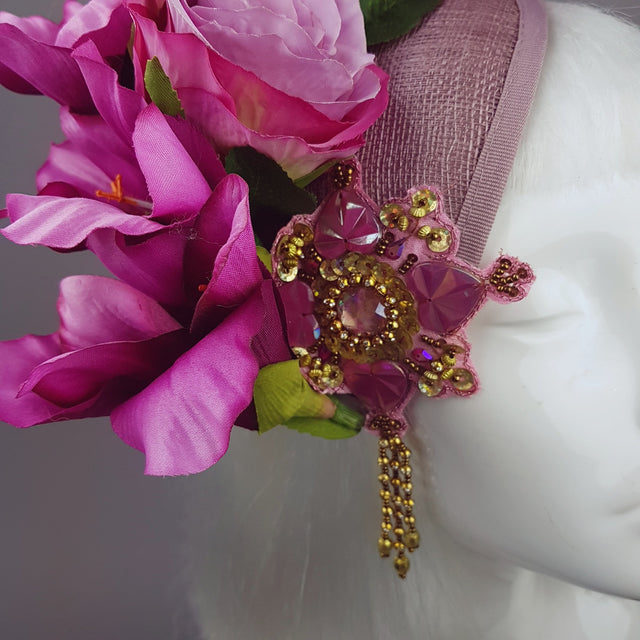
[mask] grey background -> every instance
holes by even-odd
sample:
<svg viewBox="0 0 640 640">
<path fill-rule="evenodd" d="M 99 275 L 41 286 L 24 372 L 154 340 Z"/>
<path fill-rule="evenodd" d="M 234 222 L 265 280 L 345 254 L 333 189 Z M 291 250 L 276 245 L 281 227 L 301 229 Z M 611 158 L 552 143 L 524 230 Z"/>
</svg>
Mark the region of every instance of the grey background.
<svg viewBox="0 0 640 640">
<path fill-rule="evenodd" d="M 182 492 L 189 489 L 190 479 L 164 479 L 143 477 L 143 456 L 122 443 L 111 431 L 107 418 L 40 426 L 21 431 L 0 422 L 0 640 L 165 640 L 196 638 L 184 601 L 180 556 Z M 59 279 L 74 273 L 104 273 L 90 253 L 59 255 L 43 248 L 17 247 L 0 237 L 0 340 L 12 339 L 28 333 L 45 334 L 57 330 L 56 302 Z M 55 104 L 42 97 L 18 96 L 0 88 L 0 203 L 8 192 L 34 193 L 34 173 L 46 158 L 49 142 L 61 140 Z M 2 0 L 1 9 L 22 15 L 41 14 L 58 21 L 63 0 Z M 609 7 L 640 23 L 640 5 L 630 0 L 591 3 Z"/>
</svg>

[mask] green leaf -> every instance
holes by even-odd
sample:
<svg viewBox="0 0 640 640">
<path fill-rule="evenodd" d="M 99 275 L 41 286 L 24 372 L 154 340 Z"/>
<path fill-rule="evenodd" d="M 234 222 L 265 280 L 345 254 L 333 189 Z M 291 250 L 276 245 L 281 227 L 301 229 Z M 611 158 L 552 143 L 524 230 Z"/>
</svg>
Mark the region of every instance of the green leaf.
<svg viewBox="0 0 640 640">
<path fill-rule="evenodd" d="M 313 195 L 296 185 L 275 161 L 250 147 L 236 147 L 229 151 L 225 159 L 225 167 L 228 173 L 234 173 L 241 176 L 249 186 L 249 196 L 252 222 L 254 230 L 265 247 L 270 247 L 279 229 L 286 225 L 292 215 L 313 213 L 318 203 Z"/>
<path fill-rule="evenodd" d="M 295 418 L 288 420 L 285 426 L 302 433 L 306 433 L 310 435 L 327 439 L 343 439 L 352 437 L 358 434 L 360 430 L 354 430 L 329 420 L 324 419 L 306 418 Z"/>
<path fill-rule="evenodd" d="M 320 166 L 311 172 L 302 176 L 294 181 L 295 185 L 301 188 L 305 188 L 305 187 L 325 173 L 333 166 L 339 161 L 336 160 L 330 160 Z"/>
<path fill-rule="evenodd" d="M 163 113 L 170 116 L 184 116 L 184 112 L 177 94 L 173 88 L 170 80 L 164 71 L 157 57 L 155 57 L 147 62 L 144 75 L 144 84 L 151 100 L 160 110 Z"/>
<path fill-rule="evenodd" d="M 358 434 L 365 420 L 361 414 L 346 407 L 342 403 L 312 389 L 301 373 L 298 360 L 290 360 L 262 367 L 254 384 L 254 400 L 258 422 L 258 433 L 264 433 L 278 425 L 283 425 L 301 432 L 330 439 L 345 438 Z"/>
<path fill-rule="evenodd" d="M 334 414 L 334 405 L 328 397 L 313 390 L 301 374 L 298 360 L 290 360 L 268 365 L 260 369 L 254 387 L 254 398 L 260 434 L 276 426 L 283 424 L 294 417 L 313 417 L 328 418 Z"/>
<path fill-rule="evenodd" d="M 372 45 L 392 40 L 403 35 L 419 24 L 423 16 L 432 11 L 440 4 L 441 0 L 360 0 L 360 5 L 364 16 L 367 44 Z"/>
</svg>

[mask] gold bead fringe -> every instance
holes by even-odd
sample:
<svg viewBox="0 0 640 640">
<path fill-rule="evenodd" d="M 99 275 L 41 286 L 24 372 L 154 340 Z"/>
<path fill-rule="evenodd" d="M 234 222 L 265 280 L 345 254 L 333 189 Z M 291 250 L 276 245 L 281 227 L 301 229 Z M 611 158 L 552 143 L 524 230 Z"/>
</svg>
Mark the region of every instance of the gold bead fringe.
<svg viewBox="0 0 640 640">
<path fill-rule="evenodd" d="M 394 566 L 399 577 L 405 579 L 411 563 L 405 552 L 411 553 L 419 547 L 420 537 L 416 527 L 413 512 L 414 502 L 412 498 L 412 469 L 409 461 L 411 453 L 398 434 L 401 424 L 387 416 L 377 416 L 372 423 L 372 428 L 380 433 L 378 463 L 380 470 L 379 479 L 381 486 L 380 495 L 382 502 L 382 512 L 381 535 L 378 541 L 378 550 L 381 557 L 389 557 L 395 549 Z"/>
</svg>

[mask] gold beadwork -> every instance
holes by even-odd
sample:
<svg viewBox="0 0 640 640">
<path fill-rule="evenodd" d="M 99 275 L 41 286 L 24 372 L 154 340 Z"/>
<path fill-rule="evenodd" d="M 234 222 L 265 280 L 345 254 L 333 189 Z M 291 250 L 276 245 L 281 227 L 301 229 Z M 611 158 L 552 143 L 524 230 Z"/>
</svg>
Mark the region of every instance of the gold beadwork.
<svg viewBox="0 0 640 640">
<path fill-rule="evenodd" d="M 344 189 L 350 186 L 354 177 L 354 171 L 353 167 L 346 164 L 339 163 L 333 167 L 332 180 L 335 188 L 339 190 Z"/>
<path fill-rule="evenodd" d="M 375 256 L 349 252 L 339 259 L 321 262 L 318 275 L 311 285 L 316 302 L 314 312 L 326 341 L 326 346 L 332 354 L 360 363 L 381 360 L 401 360 L 404 354 L 411 346 L 414 334 L 419 330 L 414 299 L 391 265 L 377 260 Z M 350 324 L 342 321 L 344 306 L 353 296 L 362 295 L 365 288 L 370 299 L 378 300 L 378 314 L 380 318 L 380 325 L 367 331 L 360 330 Z M 401 306 L 399 300 L 405 303 Z"/>
<path fill-rule="evenodd" d="M 426 239 L 429 235 L 431 232 L 431 227 L 427 225 L 426 225 L 419 227 L 417 231 L 417 236 L 421 239 Z"/>
<path fill-rule="evenodd" d="M 405 552 L 412 552 L 419 546 L 420 538 L 415 525 L 415 517 L 413 513 L 412 486 L 411 480 L 412 472 L 409 460 L 411 453 L 398 434 L 401 427 L 399 422 L 381 414 L 372 421 L 371 428 L 379 433 L 379 443 L 378 464 L 380 468 L 378 479 L 381 484 L 380 496 L 382 501 L 382 511 L 381 533 L 377 546 L 381 557 L 389 557 L 393 548 L 396 552 L 394 566 L 399 577 L 404 579 L 411 565 Z M 393 533 L 395 540 L 390 539 Z"/>
<path fill-rule="evenodd" d="M 521 289 L 515 283 L 519 281 L 527 281 L 531 278 L 531 274 L 524 266 L 519 266 L 512 272 L 513 265 L 511 260 L 507 258 L 501 258 L 491 274 L 489 280 L 490 284 L 494 287 L 497 292 L 506 294 L 509 297 L 518 297 L 521 293 Z"/>
<path fill-rule="evenodd" d="M 391 228 L 396 228 L 403 232 L 406 231 L 409 225 L 409 220 L 405 213 L 405 211 L 399 203 L 392 202 L 385 205 L 382 208 L 379 215 L 380 220 L 384 226 Z"/>
</svg>

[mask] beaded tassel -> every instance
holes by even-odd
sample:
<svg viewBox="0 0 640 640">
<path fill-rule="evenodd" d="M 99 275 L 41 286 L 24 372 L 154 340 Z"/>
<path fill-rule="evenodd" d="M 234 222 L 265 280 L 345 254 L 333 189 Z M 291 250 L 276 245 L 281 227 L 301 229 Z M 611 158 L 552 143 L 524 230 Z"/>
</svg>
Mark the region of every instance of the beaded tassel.
<svg viewBox="0 0 640 640">
<path fill-rule="evenodd" d="M 382 532 L 378 542 L 378 549 L 381 557 L 389 557 L 394 548 L 396 552 L 394 566 L 400 578 L 405 579 L 410 566 L 406 552 L 412 552 L 419 547 L 420 537 L 415 525 L 415 518 L 413 514 L 412 485 L 412 471 L 409 461 L 411 453 L 398 434 L 400 423 L 386 416 L 377 416 L 372 423 L 372 428 L 380 433 L 378 462 L 380 469 L 379 480 L 381 484 L 380 496 L 382 501 Z"/>
</svg>

